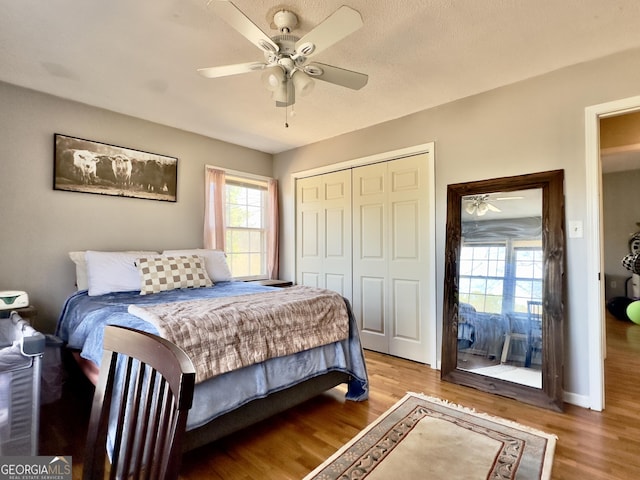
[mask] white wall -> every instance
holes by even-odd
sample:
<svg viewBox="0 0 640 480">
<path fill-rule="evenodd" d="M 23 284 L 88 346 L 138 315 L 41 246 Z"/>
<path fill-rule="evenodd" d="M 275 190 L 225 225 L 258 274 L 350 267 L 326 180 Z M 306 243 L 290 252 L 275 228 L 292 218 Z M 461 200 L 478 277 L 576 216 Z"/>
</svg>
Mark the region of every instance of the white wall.
<svg viewBox="0 0 640 480">
<path fill-rule="evenodd" d="M 65 298 L 74 290 L 75 270 L 66 253 L 73 250 L 100 249 L 104 250 L 184 248 L 201 246 L 204 208 L 204 165 L 212 164 L 268 176 L 272 175 L 272 156 L 267 154 L 190 133 L 9 85 L 0 83 L 0 274 L 0 289 L 26 290 L 38 311 L 38 328 L 53 330 Z M 53 162 L 54 132 L 179 158 L 177 203 L 105 196 L 53 190 Z"/>
<path fill-rule="evenodd" d="M 564 69 L 339 137 L 276 155 L 274 159 L 274 175 L 280 179 L 283 205 L 283 241 L 281 277 L 294 279 L 294 218 L 291 173 L 431 141 L 435 141 L 437 286 L 439 337 L 441 332 L 446 210 L 446 189 L 448 184 L 557 169 L 565 169 L 566 219 L 585 221 L 586 212 L 585 143 L 584 109 L 588 106 L 640 94 L 640 49 Z M 587 403 L 586 397 L 589 393 L 587 334 L 584 295 L 587 269 L 584 260 L 587 254 L 586 238 L 569 238 L 567 242 L 567 294 L 565 340 L 565 389 L 576 404 Z M 596 235 L 585 224 L 585 235 Z"/>
<path fill-rule="evenodd" d="M 640 230 L 637 224 L 640 220 L 640 170 L 627 171 L 604 174 L 602 179 L 603 199 L 604 253 L 604 262 L 606 281 L 605 290 L 607 299 L 618 296 L 625 296 L 627 292 L 625 288 L 626 279 L 631 277 L 631 272 L 624 268 L 621 261 L 624 256 L 630 253 L 628 242 L 632 234 Z M 628 290 L 629 297 L 633 297 L 633 292 L 629 283 Z"/>
</svg>

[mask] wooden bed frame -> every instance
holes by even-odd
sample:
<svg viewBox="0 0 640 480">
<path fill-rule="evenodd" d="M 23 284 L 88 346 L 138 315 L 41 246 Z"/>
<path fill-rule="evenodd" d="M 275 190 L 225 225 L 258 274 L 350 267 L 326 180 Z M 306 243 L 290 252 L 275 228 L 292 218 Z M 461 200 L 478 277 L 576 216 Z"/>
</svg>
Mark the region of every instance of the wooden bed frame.
<svg viewBox="0 0 640 480">
<path fill-rule="evenodd" d="M 236 409 L 218 417 L 201 427 L 187 431 L 183 443 L 183 451 L 188 451 L 210 443 L 223 437 L 266 419 L 314 397 L 336 386 L 349 381 L 350 376 L 345 373 L 334 371 L 313 378 L 280 391 L 271 394 L 264 398 L 254 400 Z"/>
<path fill-rule="evenodd" d="M 242 406 L 218 417 L 200 427 L 187 431 L 183 443 L 183 451 L 189 451 L 207 444 L 259 422 L 308 400 L 334 387 L 348 382 L 352 378 L 349 374 L 337 371 L 331 371 L 271 394 L 266 397 L 253 400 Z M 94 385 L 97 379 L 99 370 L 95 364 L 81 357 L 77 351 L 71 351 L 73 358 L 86 378 Z"/>
</svg>

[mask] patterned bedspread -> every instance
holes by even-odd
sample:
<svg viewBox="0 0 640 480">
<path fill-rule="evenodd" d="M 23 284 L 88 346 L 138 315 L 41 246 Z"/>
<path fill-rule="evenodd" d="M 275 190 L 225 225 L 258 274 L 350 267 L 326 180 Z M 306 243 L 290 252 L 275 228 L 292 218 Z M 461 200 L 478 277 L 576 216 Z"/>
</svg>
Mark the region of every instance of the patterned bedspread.
<svg viewBox="0 0 640 480">
<path fill-rule="evenodd" d="M 346 398 L 350 400 L 361 401 L 368 398 L 368 377 L 357 325 L 348 303 L 343 298 L 349 317 L 349 338 L 290 355 L 277 357 L 213 377 L 196 385 L 193 406 L 189 413 L 187 430 L 199 427 L 216 418 L 252 401 L 286 389 L 301 382 L 332 371 L 344 372 L 350 376 Z M 66 300 L 55 333 L 66 343 L 68 348 L 79 351 L 81 357 L 99 366 L 102 359 L 104 325 L 120 325 L 159 334 L 158 328 L 153 324 L 129 313 L 128 308 L 133 304 L 142 307 L 148 307 L 160 304 L 188 302 L 211 298 L 227 299 L 231 297 L 269 292 L 276 293 L 279 289 L 258 285 L 252 282 L 220 282 L 211 287 L 192 289 L 179 289 L 148 295 L 141 295 L 137 292 L 119 292 L 97 296 L 89 296 L 86 290 L 76 292 Z"/>
<path fill-rule="evenodd" d="M 220 298 L 205 298 L 196 300 L 140 306 L 130 304 L 128 312 L 154 325 L 161 335 L 184 349 L 194 363 L 197 382 L 228 372 L 273 358 L 289 355 L 316 347 L 347 339 L 349 335 L 349 315 L 343 298 L 337 292 L 304 286 L 295 286 L 268 292 Z"/>
</svg>

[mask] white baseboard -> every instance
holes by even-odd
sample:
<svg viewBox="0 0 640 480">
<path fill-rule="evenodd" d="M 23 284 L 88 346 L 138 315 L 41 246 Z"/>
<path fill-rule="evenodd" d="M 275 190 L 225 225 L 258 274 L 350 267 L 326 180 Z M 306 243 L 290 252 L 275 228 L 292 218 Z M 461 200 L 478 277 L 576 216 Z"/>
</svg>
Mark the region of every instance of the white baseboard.
<svg viewBox="0 0 640 480">
<path fill-rule="evenodd" d="M 563 398 L 565 402 L 570 404 L 589 409 L 590 407 L 589 397 L 586 395 L 581 395 L 571 392 L 564 391 Z"/>
</svg>

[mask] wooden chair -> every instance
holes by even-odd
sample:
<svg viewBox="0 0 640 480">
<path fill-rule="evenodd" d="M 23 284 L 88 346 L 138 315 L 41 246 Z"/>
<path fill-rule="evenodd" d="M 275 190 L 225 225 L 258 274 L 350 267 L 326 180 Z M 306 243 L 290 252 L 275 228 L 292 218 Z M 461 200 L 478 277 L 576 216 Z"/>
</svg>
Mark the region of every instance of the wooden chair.
<svg viewBox="0 0 640 480">
<path fill-rule="evenodd" d="M 528 301 L 528 314 L 529 328 L 525 363 L 525 367 L 531 367 L 533 353 L 542 350 L 542 317 L 543 307 L 541 301 Z"/>
<path fill-rule="evenodd" d="M 508 331 L 506 332 L 501 357 L 501 363 L 503 364 L 508 361 L 514 341 L 522 342 L 523 347 L 525 352 L 528 351 L 528 327 L 524 326 L 525 320 L 518 317 L 512 314 L 508 314 Z M 526 354 L 523 359 L 526 364 Z"/>
<path fill-rule="evenodd" d="M 192 405 L 195 380 L 195 370 L 189 357 L 178 347 L 170 342 L 155 335 L 125 327 L 107 326 L 104 332 L 104 353 L 98 382 L 95 391 L 89 425 L 83 471 L 83 480 L 105 478 L 105 463 L 108 443 L 112 448 L 109 478 L 134 478 L 177 479 L 182 453 L 182 441 L 186 427 L 187 414 Z M 118 427 L 109 429 L 109 423 L 115 423 Z"/>
<path fill-rule="evenodd" d="M 541 327 L 542 321 L 542 302 L 538 301 L 527 301 L 528 310 L 525 324 L 524 319 L 519 319 L 512 315 L 509 316 L 509 331 L 506 333 L 502 351 L 501 360 L 503 364 L 507 362 L 513 341 L 518 341 L 522 342 L 525 354 L 524 357 L 524 366 L 528 368 L 531 366 L 533 351 L 541 351 L 542 339 L 542 331 Z"/>
</svg>

